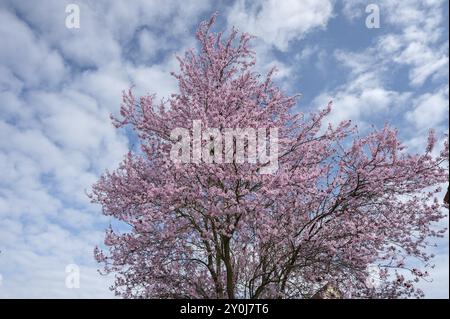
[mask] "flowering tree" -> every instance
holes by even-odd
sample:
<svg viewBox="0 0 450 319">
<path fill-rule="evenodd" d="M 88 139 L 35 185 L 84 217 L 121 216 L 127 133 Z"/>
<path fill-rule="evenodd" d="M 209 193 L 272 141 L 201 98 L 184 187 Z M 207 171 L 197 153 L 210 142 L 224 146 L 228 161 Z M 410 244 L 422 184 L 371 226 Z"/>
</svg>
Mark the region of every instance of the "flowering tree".
<svg viewBox="0 0 450 319">
<path fill-rule="evenodd" d="M 116 171 L 105 173 L 94 186 L 90 196 L 93 202 L 101 204 L 104 213 L 129 225 L 129 231 L 120 233 L 110 228 L 106 233 L 105 245 L 109 247 L 109 253 L 96 248 L 95 255 L 98 261 L 104 263 L 104 271 L 117 274 L 113 288 L 118 295 L 129 298 L 309 298 L 324 285 L 332 285 L 347 297 L 394 298 L 404 296 L 418 296 L 422 294 L 414 285 L 419 278 L 427 276 L 426 270 L 407 266 L 411 261 L 426 269 L 432 256 L 427 253 L 427 238 L 443 235 L 444 229 L 434 229 L 433 224 L 443 218 L 442 206 L 435 196 L 440 190 L 439 185 L 448 180 L 448 141 L 440 155 L 431 156 L 436 137 L 430 132 L 428 145 L 423 155 L 410 155 L 398 140 L 396 131 L 388 126 L 362 137 L 349 121 L 323 127 L 322 122 L 331 109 L 331 104 L 320 112 L 306 116 L 291 111 L 296 103 L 296 96 L 285 96 L 272 81 L 272 71 L 263 80 L 254 70 L 254 54 L 249 48 L 250 35 L 240 35 L 233 29 L 227 38 L 211 32 L 214 17 L 208 22 L 202 23 L 197 32 L 200 48 L 199 52 L 190 49 L 180 61 L 180 74 L 174 74 L 179 83 L 179 94 L 173 94 L 169 100 L 157 103 L 153 95 L 136 98 L 130 90 L 124 93 L 120 119 L 112 117 L 116 127 L 131 125 L 139 138 L 141 151 L 135 154 L 129 153 Z M 273 174 L 260 174 L 265 163 L 220 162 L 182 163 L 173 161 L 169 153 L 174 142 L 171 132 L 178 127 L 192 130 L 192 120 L 200 120 L 204 127 L 214 127 L 220 130 L 240 127 L 278 129 L 278 169 Z"/>
</svg>

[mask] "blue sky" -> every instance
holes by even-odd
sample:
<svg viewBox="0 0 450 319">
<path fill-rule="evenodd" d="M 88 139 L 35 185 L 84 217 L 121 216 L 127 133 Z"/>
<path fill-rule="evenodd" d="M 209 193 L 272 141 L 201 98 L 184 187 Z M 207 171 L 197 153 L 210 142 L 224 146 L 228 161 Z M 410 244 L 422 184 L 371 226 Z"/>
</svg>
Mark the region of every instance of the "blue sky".
<svg viewBox="0 0 450 319">
<path fill-rule="evenodd" d="M 372 123 L 379 126 L 388 121 L 399 128 L 401 136 L 412 152 L 424 150 L 428 128 L 435 128 L 441 141 L 448 130 L 449 91 L 448 56 L 448 3 L 442 0 L 407 1 L 317 0 L 194 1 L 152 0 L 120 1 L 0 0 L 0 298 L 50 297 L 63 298 L 91 297 L 101 298 L 114 296 L 108 289 L 112 278 L 98 275 L 92 253 L 94 246 L 102 243 L 104 230 L 112 220 L 101 215 L 100 207 L 90 204 L 85 193 L 105 169 L 113 169 L 132 144 L 124 131 L 117 131 L 110 125 L 109 114 L 119 109 L 122 90 L 134 85 L 138 94 L 157 93 L 159 97 L 166 97 L 177 90 L 176 82 L 168 73 L 178 70 L 175 55 L 195 46 L 194 31 L 200 21 L 208 19 L 213 12 L 219 11 L 218 30 L 234 26 L 259 37 L 252 43 L 257 54 L 259 72 L 265 72 L 272 66 L 278 66 L 277 83 L 290 93 L 302 93 L 297 110 L 306 111 L 322 107 L 331 99 L 335 107 L 329 118 L 330 123 L 352 118 L 364 132 Z M 448 235 L 437 243 L 433 282 L 420 284 L 428 297 L 448 298 L 449 294 Z M 80 6 L 80 29 L 69 29 L 65 27 L 66 7 L 70 2 Z M 380 9 L 380 29 L 366 28 L 366 5 L 375 3 Z M 65 267 L 75 263 L 80 269 L 80 288 L 67 289 Z M 441 223 L 448 227 L 448 219 Z"/>
</svg>

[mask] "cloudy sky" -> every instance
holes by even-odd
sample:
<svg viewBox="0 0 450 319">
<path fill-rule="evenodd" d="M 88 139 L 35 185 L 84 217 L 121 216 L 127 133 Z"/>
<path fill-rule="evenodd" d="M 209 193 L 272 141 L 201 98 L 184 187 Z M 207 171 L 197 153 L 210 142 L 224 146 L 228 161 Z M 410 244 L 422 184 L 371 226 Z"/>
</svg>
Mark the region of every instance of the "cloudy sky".
<svg viewBox="0 0 450 319">
<path fill-rule="evenodd" d="M 263 73 L 275 64 L 279 69 L 276 81 L 289 93 L 302 93 L 298 108 L 303 111 L 324 106 L 328 100 L 333 100 L 335 108 L 328 120 L 333 122 L 352 118 L 364 131 L 372 124 L 381 125 L 386 121 L 393 123 L 412 152 L 424 150 L 428 128 L 435 128 L 440 138 L 448 131 L 449 90 L 448 77 L 448 3 L 443 0 L 395 1 L 381 0 L 282 0 L 230 1 L 182 0 L 85 1 L 45 0 L 0 0 L 0 298 L 50 297 L 63 298 L 91 297 L 102 298 L 114 296 L 108 289 L 112 278 L 100 276 L 93 258 L 93 247 L 102 243 L 104 230 L 112 220 L 102 216 L 99 207 L 89 203 L 86 192 L 104 170 L 114 168 L 132 144 L 125 132 L 115 130 L 110 123 L 109 114 L 118 110 L 122 90 L 134 85 L 137 94 L 155 93 L 162 98 L 177 90 L 176 83 L 169 73 L 177 70 L 176 55 L 195 45 L 194 31 L 200 21 L 208 19 L 215 10 L 219 12 L 217 29 L 229 28 L 233 25 L 258 37 L 253 43 L 258 56 L 258 68 Z M 433 282 L 421 284 L 428 297 L 449 298 L 448 236 L 437 243 Z M 80 9 L 80 28 L 66 28 L 66 5 L 77 4 Z M 366 8 L 369 3 L 377 4 L 380 14 L 380 28 L 366 28 Z M 67 265 L 78 265 L 80 272 L 80 288 L 66 288 Z"/>
</svg>

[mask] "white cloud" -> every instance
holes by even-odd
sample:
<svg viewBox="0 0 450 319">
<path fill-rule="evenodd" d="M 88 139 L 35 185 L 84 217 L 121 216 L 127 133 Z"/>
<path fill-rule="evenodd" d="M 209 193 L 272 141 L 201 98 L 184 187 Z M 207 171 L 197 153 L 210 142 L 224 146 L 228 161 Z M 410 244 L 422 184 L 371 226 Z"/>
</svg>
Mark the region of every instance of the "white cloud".
<svg viewBox="0 0 450 319">
<path fill-rule="evenodd" d="M 181 6 L 177 0 L 156 0 L 152 1 L 140 0 L 134 1 L 132 5 L 127 1 L 120 0 L 111 2 L 106 0 L 92 1 L 83 0 L 76 3 L 80 6 L 80 29 L 67 29 L 64 24 L 66 15 L 64 7 L 72 1 L 42 0 L 38 6 L 30 6 L 27 0 L 5 0 L 5 6 L 13 8 L 23 16 L 34 30 L 38 31 L 41 38 L 45 40 L 50 46 L 57 48 L 64 58 L 76 63 L 81 67 L 98 67 L 117 62 L 124 58 L 123 48 L 132 40 L 135 34 L 144 27 L 151 27 L 155 29 L 154 35 L 160 41 L 153 43 L 155 45 L 145 49 L 157 51 L 160 45 L 170 41 L 179 42 L 180 38 L 187 37 L 191 27 L 198 23 L 197 17 L 210 8 L 211 4 L 208 0 L 185 0 Z"/>
<path fill-rule="evenodd" d="M 355 86 L 350 89 L 342 88 L 332 92 L 327 93 L 323 93 L 314 99 L 313 104 L 319 108 L 323 108 L 328 101 L 333 101 L 334 106 L 331 113 L 327 118 L 327 121 L 335 125 L 346 120 L 351 120 L 362 129 L 367 129 L 369 123 L 373 123 L 378 118 L 388 119 L 393 117 L 396 112 L 395 108 L 403 106 L 411 94 L 387 90 L 380 86 L 369 87 L 359 86 Z"/>
<path fill-rule="evenodd" d="M 339 64 L 349 70 L 349 80 L 341 85 L 328 92 L 324 92 L 315 98 L 313 105 L 318 108 L 322 108 L 326 105 L 328 101 L 333 101 L 334 106 L 331 113 L 326 120 L 335 125 L 344 120 L 352 120 L 362 128 L 367 129 L 369 123 L 373 123 L 378 119 L 388 120 L 393 118 L 404 110 L 412 94 L 409 92 L 398 92 L 394 90 L 387 89 L 383 82 L 383 74 L 385 67 L 379 64 L 366 53 L 362 53 L 344 52 L 339 50 L 335 52 L 335 57 Z"/>
<path fill-rule="evenodd" d="M 434 299 L 449 299 L 449 263 L 448 252 L 440 255 L 435 265 L 435 269 L 433 270 L 433 274 L 432 278 L 430 282 L 422 282 L 419 286 L 422 290 L 427 291 L 426 297 Z"/>
<path fill-rule="evenodd" d="M 388 87 L 393 84 L 392 70 L 406 65 L 409 70 L 409 83 L 412 89 L 423 86 L 426 81 L 430 79 L 443 81 L 448 78 L 448 42 L 443 40 L 443 1 L 407 1 L 399 3 L 390 1 L 380 1 L 379 5 L 382 22 L 381 29 L 390 30 L 382 33 L 374 39 L 374 45 L 356 52 L 337 50 L 334 55 L 339 65 L 350 71 L 348 75 L 348 82 L 329 92 L 325 92 L 316 98 L 315 105 L 322 106 L 325 100 L 334 100 L 335 108 L 329 119 L 333 122 L 348 119 L 356 120 L 363 124 L 367 118 L 371 123 L 375 121 L 377 116 L 387 119 L 393 119 L 405 112 L 409 121 L 414 123 L 422 128 L 427 125 L 431 127 L 440 124 L 445 117 L 443 113 L 448 111 L 448 103 L 443 102 L 446 97 L 445 90 L 441 90 L 435 94 L 425 94 L 421 96 L 414 96 L 413 90 L 396 91 Z M 362 18 L 368 1 L 360 0 L 351 0 L 345 2 L 343 8 L 344 15 L 351 20 Z"/>
<path fill-rule="evenodd" d="M 81 29 L 67 29 L 64 25 L 66 5 L 72 1 L 44 0 L 34 7 L 27 1 L 14 1 L 3 1 L 0 5 L 0 58 L 2 62 L 0 69 L 0 172 L 0 272 L 2 279 L 0 297 L 13 298 L 42 298 L 113 297 L 108 288 L 112 279 L 101 277 L 97 272 L 98 266 L 93 257 L 93 247 L 103 242 L 104 231 L 110 219 L 101 215 L 99 208 L 90 204 L 85 192 L 105 169 L 114 168 L 128 149 L 127 138 L 110 124 L 109 113 L 118 111 L 121 101 L 121 91 L 135 83 L 137 94 L 156 93 L 162 97 L 174 92 L 178 87 L 169 72 L 176 69 L 174 54 L 155 64 L 146 65 L 141 63 L 157 60 L 161 43 L 175 53 L 191 43 L 190 28 L 199 22 L 198 16 L 210 7 L 209 1 L 185 1 L 181 7 L 177 1 L 138 1 L 132 6 L 126 1 L 79 1 Z M 65 267 L 72 262 L 79 265 L 81 272 L 81 289 L 66 289 L 65 284 Z M 131 50 L 136 49 L 134 41 L 138 44 L 136 56 L 148 53 L 152 58 L 132 61 Z M 147 39 L 135 37 L 140 30 L 146 30 Z"/>
<path fill-rule="evenodd" d="M 414 109 L 406 113 L 406 118 L 415 125 L 416 128 L 420 130 L 434 128 L 444 123 L 448 123 L 449 103 L 449 87 L 447 85 L 433 93 L 426 93 L 418 97 L 414 102 Z"/>
<path fill-rule="evenodd" d="M 332 16 L 333 2 L 328 0 L 306 0 L 302 1 L 290 0 L 281 1 L 269 0 L 252 1 L 250 5 L 248 1 L 238 0 L 229 11 L 227 19 L 229 25 L 234 25 L 241 30 L 260 37 L 266 43 L 274 46 L 283 51 L 287 50 L 290 42 L 302 39 L 307 33 L 317 29 L 324 29 Z"/>
<path fill-rule="evenodd" d="M 170 64 L 150 67 L 136 67 L 129 65 L 127 67 L 127 71 L 133 79 L 132 83 L 135 85 L 136 92 L 143 94 L 157 93 L 159 98 L 167 98 L 173 93 L 178 92 L 178 84 L 175 78 L 169 73 L 176 70 L 175 64 L 168 63 Z M 171 61 L 175 63 L 175 60 Z"/>
<path fill-rule="evenodd" d="M 58 52 L 52 49 L 44 42 L 37 38 L 29 28 L 13 14 L 5 10 L 0 7 L 0 37 L 2 41 L 0 48 L 0 59 L 2 62 L 2 74 L 8 73 L 13 75 L 12 80 L 17 83 L 19 79 L 28 86 L 49 85 L 54 85 L 58 83 L 63 79 L 67 72 L 65 68 L 63 60 Z"/>
<path fill-rule="evenodd" d="M 25 228 L 18 223 L 13 223 L 7 220 L 0 220 L 0 226 L 6 233 L 1 233 L 1 239 L 14 244 L 3 248 L 0 257 L 0 268 L 2 272 L 2 283 L 0 287 L 0 298 L 46 298 L 50 296 L 54 298 L 98 298 L 113 297 L 113 293 L 108 293 L 107 288 L 112 282 L 112 277 L 101 277 L 94 266 L 87 266 L 86 260 L 81 260 L 80 256 L 93 254 L 88 246 L 96 243 L 90 239 L 79 235 L 74 235 L 55 225 L 48 224 L 46 228 L 42 227 Z M 80 288 L 69 289 L 65 284 L 67 274 L 66 266 L 70 264 L 79 265 L 80 275 Z M 97 232 L 96 241 L 101 240 L 102 234 Z"/>
<path fill-rule="evenodd" d="M 448 37 L 445 32 L 443 10 L 446 5 L 445 1 L 440 0 L 424 1 L 409 0 L 400 2 L 384 0 L 377 3 L 380 7 L 381 25 L 381 30 L 389 29 L 390 33 L 383 33 L 377 40 L 375 49 L 367 50 L 366 56 L 379 59 L 387 63 L 395 62 L 400 65 L 404 65 L 410 68 L 409 74 L 410 84 L 414 87 L 422 86 L 430 77 L 437 76 L 444 79 L 448 77 L 448 41 L 443 40 Z M 349 0 L 344 3 L 343 12 L 351 21 L 363 16 L 365 7 L 368 3 L 363 0 Z"/>
</svg>

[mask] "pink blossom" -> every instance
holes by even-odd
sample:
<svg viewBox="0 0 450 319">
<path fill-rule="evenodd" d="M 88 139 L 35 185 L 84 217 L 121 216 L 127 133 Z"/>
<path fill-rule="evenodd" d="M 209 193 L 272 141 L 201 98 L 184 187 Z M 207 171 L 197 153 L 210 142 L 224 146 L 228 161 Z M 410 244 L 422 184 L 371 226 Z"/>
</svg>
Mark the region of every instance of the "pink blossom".
<svg viewBox="0 0 450 319">
<path fill-rule="evenodd" d="M 109 229 L 104 240 L 109 252 L 94 251 L 97 260 L 105 264 L 104 271 L 116 273 L 115 293 L 127 298 L 302 298 L 311 296 L 326 282 L 331 282 L 347 295 L 357 298 L 391 298 L 423 294 L 414 289 L 416 283 L 392 272 L 398 268 L 406 268 L 405 261 L 414 258 L 425 267 L 429 258 L 426 241 L 430 237 L 442 236 L 442 231 L 431 227 L 445 216 L 440 201 L 432 202 L 437 192 L 429 191 L 448 181 L 448 141 L 443 152 L 435 158 L 430 154 L 437 140 L 431 132 L 424 154 L 409 154 L 398 138 L 396 130 L 387 125 L 364 136 L 356 135 L 356 129 L 348 120 L 335 127 L 324 122 L 332 107 L 331 102 L 324 110 L 309 116 L 291 111 L 296 104 L 296 96 L 286 96 L 272 81 L 273 71 L 261 79 L 254 69 L 255 55 L 249 46 L 250 36 L 232 31 L 228 38 L 211 32 L 214 18 L 201 24 L 196 34 L 200 45 L 200 51 L 189 50 L 179 59 L 180 71 L 174 75 L 179 84 L 179 93 L 173 94 L 167 101 L 159 102 L 154 95 L 135 98 L 131 89 L 124 93 L 119 118 L 113 117 L 113 122 L 118 128 L 127 125 L 137 133 L 142 152 L 127 154 L 117 170 L 105 173 L 94 186 L 91 195 L 92 201 L 101 205 L 104 213 L 130 226 L 130 231 L 123 233 Z M 279 171 L 271 176 L 258 174 L 259 164 L 174 164 L 170 159 L 170 131 L 179 126 L 190 130 L 193 119 L 199 119 L 208 127 L 279 127 Z M 381 283 L 375 287 L 367 287 L 370 265 L 378 265 Z M 412 276 L 423 277 L 424 270 L 413 269 Z"/>
</svg>

